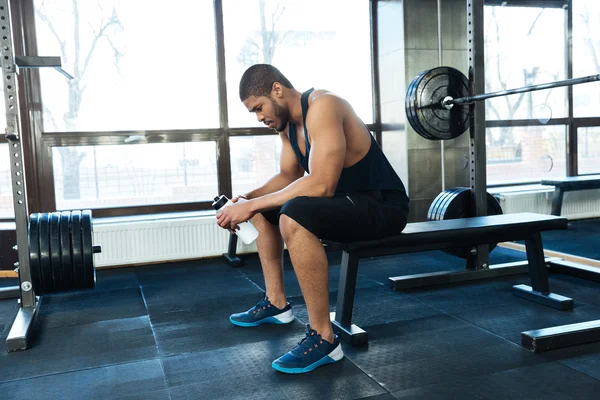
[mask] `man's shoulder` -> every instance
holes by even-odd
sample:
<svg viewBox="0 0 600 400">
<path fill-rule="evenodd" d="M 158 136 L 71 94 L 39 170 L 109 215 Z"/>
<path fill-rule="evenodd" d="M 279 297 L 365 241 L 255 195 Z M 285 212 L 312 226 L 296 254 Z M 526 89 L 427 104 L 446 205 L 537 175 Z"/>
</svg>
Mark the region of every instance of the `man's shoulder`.
<svg viewBox="0 0 600 400">
<path fill-rule="evenodd" d="M 311 110 L 315 111 L 312 114 L 320 114 L 324 112 L 326 113 L 337 112 L 344 110 L 346 102 L 343 98 L 336 94 L 332 92 L 327 90 L 322 89 L 320 90 L 315 90 L 311 95 L 309 101 L 309 105 L 307 117 L 311 115 Z"/>
</svg>

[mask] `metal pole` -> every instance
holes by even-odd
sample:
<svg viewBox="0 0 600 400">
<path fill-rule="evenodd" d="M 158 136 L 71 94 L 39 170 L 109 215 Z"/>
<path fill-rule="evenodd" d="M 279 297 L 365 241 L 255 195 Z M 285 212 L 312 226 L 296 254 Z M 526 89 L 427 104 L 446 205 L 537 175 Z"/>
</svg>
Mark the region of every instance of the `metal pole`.
<svg viewBox="0 0 600 400">
<path fill-rule="evenodd" d="M 567 116 L 568 120 L 567 133 L 567 176 L 578 176 L 578 152 L 579 150 L 577 138 L 578 130 L 574 122 L 574 91 L 572 86 L 567 87 Z M 566 79 L 573 79 L 573 0 L 569 0 L 567 5 L 566 14 L 566 24 L 567 28 L 566 37 Z"/>
<path fill-rule="evenodd" d="M 22 142 L 21 138 L 18 112 L 19 108 L 16 69 L 15 65 L 12 38 L 11 18 L 8 0 L 0 0 L 0 17 L 2 22 L 1 27 L 3 32 L 2 39 L 2 65 L 6 111 L 6 136 L 9 146 L 9 157 L 11 172 L 18 254 L 18 262 L 21 293 L 21 306 L 31 308 L 35 307 L 36 301 L 35 294 L 32 287 L 29 263 L 28 224 L 28 211 Z"/>
<path fill-rule="evenodd" d="M 485 110 L 485 103 L 481 102 L 471 105 L 469 166 L 470 164 L 470 186 L 474 207 L 474 215 L 479 216 L 487 215 L 486 154 L 485 139 L 486 133 Z M 482 93 L 485 89 L 484 24 L 484 0 L 467 0 L 467 5 L 469 76 L 469 93 Z M 486 245 L 477 247 L 472 262 L 468 264 L 468 268 L 485 269 L 489 267 L 489 247 Z"/>
<path fill-rule="evenodd" d="M 442 43 L 442 4 L 441 0 L 437 0 L 437 19 L 438 41 L 438 60 L 440 68 L 443 64 Z M 445 145 L 443 140 L 440 141 L 441 161 L 441 174 L 442 192 L 445 191 L 446 184 L 445 181 Z"/>
<path fill-rule="evenodd" d="M 471 104 L 471 103 L 497 97 L 548 89 L 593 82 L 600 81 L 600 74 L 554 82 L 535 85 L 501 91 L 485 94 L 481 94 L 454 99 L 448 98 L 443 100 L 443 105 L 448 106 L 458 104 Z"/>
</svg>

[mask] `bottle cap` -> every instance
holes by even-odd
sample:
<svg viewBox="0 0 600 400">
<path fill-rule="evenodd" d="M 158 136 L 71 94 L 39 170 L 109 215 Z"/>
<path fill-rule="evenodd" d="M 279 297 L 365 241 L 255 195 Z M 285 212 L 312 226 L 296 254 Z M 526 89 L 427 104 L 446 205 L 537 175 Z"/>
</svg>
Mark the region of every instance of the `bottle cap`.
<svg viewBox="0 0 600 400">
<path fill-rule="evenodd" d="M 227 203 L 229 199 L 224 195 L 220 196 L 215 196 L 214 201 L 212 204 L 212 206 L 215 210 L 219 210 L 221 208 Z"/>
</svg>

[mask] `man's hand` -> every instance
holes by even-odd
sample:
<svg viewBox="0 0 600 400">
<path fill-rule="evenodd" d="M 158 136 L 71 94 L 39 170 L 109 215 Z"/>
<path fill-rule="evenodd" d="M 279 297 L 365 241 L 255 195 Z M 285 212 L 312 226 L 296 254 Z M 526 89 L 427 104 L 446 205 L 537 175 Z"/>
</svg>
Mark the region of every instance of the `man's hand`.
<svg viewBox="0 0 600 400">
<path fill-rule="evenodd" d="M 217 213 L 217 224 L 221 227 L 229 230 L 235 234 L 235 230 L 239 229 L 238 224 L 250 220 L 255 214 L 251 207 L 250 201 L 246 200 L 242 196 L 237 196 L 234 204 L 224 208 Z"/>
<path fill-rule="evenodd" d="M 230 200 L 234 203 L 238 202 L 239 199 L 246 200 L 247 202 L 248 198 L 245 196 L 247 195 L 238 195 L 234 197 Z"/>
</svg>

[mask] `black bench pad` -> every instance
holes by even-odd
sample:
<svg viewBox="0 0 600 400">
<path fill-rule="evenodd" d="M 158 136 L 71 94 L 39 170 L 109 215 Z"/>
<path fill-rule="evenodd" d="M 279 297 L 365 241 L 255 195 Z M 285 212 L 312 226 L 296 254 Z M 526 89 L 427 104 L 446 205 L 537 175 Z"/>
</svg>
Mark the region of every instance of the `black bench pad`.
<svg viewBox="0 0 600 400">
<path fill-rule="evenodd" d="M 461 219 L 410 223 L 400 235 L 388 237 L 380 240 L 346 243 L 323 241 L 323 243 L 350 253 L 360 253 L 361 257 L 368 256 L 371 250 L 377 251 L 377 255 L 396 254 L 464 246 L 470 246 L 528 239 L 533 235 L 542 231 L 567 229 L 568 220 L 562 217 L 530 213 L 518 213 Z"/>
</svg>

